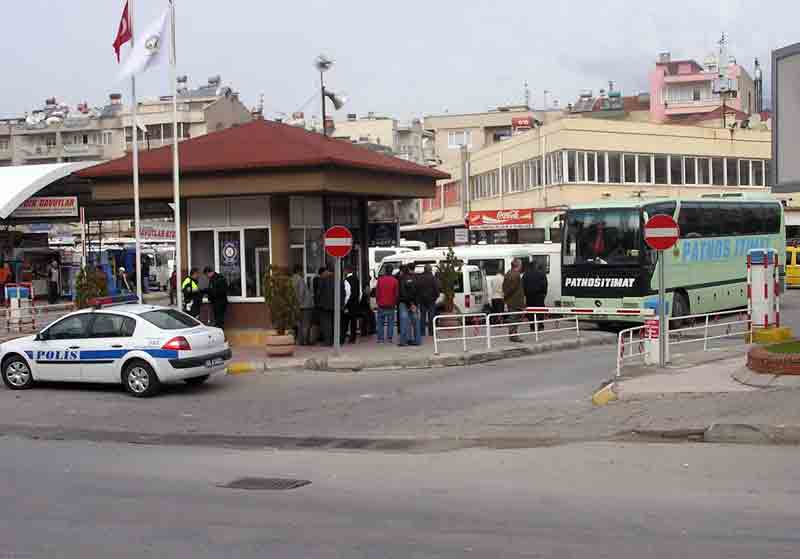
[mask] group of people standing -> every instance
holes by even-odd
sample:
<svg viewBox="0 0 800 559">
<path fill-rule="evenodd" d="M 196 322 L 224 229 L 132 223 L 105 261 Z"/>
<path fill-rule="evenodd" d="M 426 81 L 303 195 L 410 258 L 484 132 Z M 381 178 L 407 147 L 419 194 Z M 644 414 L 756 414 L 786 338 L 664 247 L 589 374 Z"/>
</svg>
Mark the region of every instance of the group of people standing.
<svg viewBox="0 0 800 559">
<path fill-rule="evenodd" d="M 511 342 L 522 342 L 518 334 L 518 323 L 526 319 L 530 320 L 533 315 L 527 315 L 522 312 L 527 307 L 544 307 L 548 288 L 546 272 L 536 262 L 531 262 L 523 273 L 522 260 L 514 259 L 511 264 L 511 269 L 504 275 L 499 269 L 496 275 L 491 278 L 490 285 L 490 294 L 493 313 L 521 313 L 517 315 L 509 315 L 505 321 L 509 324 L 508 328 Z M 531 332 L 536 326 L 531 325 Z"/>
<path fill-rule="evenodd" d="M 199 318 L 203 297 L 207 298 L 212 310 L 212 325 L 218 328 L 224 328 L 226 311 L 228 304 L 228 283 L 224 276 L 216 272 L 211 267 L 204 267 L 203 274 L 207 277 L 208 283 L 205 289 L 200 289 L 200 271 L 196 268 L 192 268 L 188 276 L 182 281 L 181 286 L 184 312 L 196 318 Z"/>
<path fill-rule="evenodd" d="M 301 266 L 296 266 L 292 279 L 300 312 L 297 328 L 297 340 L 300 345 L 311 345 L 314 341 L 311 328 L 316 324 L 319 328 L 321 343 L 332 347 L 334 340 L 334 320 L 340 320 L 340 343 L 355 343 L 359 334 L 366 337 L 372 328 L 369 317 L 364 308 L 365 303 L 368 309 L 369 301 L 361 291 L 360 284 L 352 266 L 345 266 L 343 279 L 339 286 L 335 285 L 334 271 L 328 268 L 320 269 L 311 286 L 306 283 Z M 340 291 L 341 316 L 335 317 L 335 291 L 338 287 Z"/>
<path fill-rule="evenodd" d="M 378 278 L 375 292 L 377 307 L 377 343 L 393 343 L 393 336 L 395 332 L 395 316 L 399 317 L 399 346 L 419 346 L 428 332 L 432 333 L 432 322 L 435 315 L 435 306 L 441 292 L 439 281 L 433 274 L 430 266 L 426 265 L 421 274 L 416 274 L 412 265 L 401 266 L 399 276 L 395 277 L 393 268 L 387 264 L 383 275 Z"/>
<path fill-rule="evenodd" d="M 366 336 L 376 333 L 378 343 L 393 342 L 399 318 L 398 344 L 402 346 L 420 345 L 427 332 L 431 332 L 435 304 L 440 292 L 439 284 L 428 265 L 422 274 L 415 274 L 411 267 L 401 269 L 398 277 L 390 267 L 379 279 L 373 291 L 362 290 L 353 266 L 344 266 L 344 276 L 340 284 L 336 287 L 333 269 L 322 268 L 309 287 L 299 265 L 294 271 L 292 279 L 299 311 L 296 329 L 296 339 L 299 345 L 310 345 L 314 343 L 313 326 L 318 326 L 322 345 L 332 346 L 334 339 L 334 320 L 340 320 L 340 344 L 355 343 L 359 335 Z M 341 311 L 339 316 L 335 317 L 335 288 L 340 290 Z M 375 297 L 378 311 L 373 313 L 370 304 L 370 297 Z"/>
</svg>

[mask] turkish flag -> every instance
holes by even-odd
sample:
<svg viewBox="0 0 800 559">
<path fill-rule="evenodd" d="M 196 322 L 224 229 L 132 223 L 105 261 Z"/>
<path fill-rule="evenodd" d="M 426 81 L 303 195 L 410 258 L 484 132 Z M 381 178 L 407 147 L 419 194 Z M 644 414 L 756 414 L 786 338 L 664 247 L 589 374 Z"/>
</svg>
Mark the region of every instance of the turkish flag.
<svg viewBox="0 0 800 559">
<path fill-rule="evenodd" d="M 113 45 L 118 62 L 120 61 L 120 50 L 122 46 L 133 38 L 130 19 L 129 15 L 128 2 L 126 1 L 116 38 Z"/>
</svg>

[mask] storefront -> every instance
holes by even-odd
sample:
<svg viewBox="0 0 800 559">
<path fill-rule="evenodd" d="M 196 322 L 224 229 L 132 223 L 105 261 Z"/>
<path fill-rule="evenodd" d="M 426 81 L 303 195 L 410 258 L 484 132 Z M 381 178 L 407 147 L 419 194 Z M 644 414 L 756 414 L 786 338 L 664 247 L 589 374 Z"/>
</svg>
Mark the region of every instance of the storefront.
<svg viewBox="0 0 800 559">
<path fill-rule="evenodd" d="M 463 222 L 453 223 L 432 223 L 401 228 L 403 237 L 410 240 L 419 240 L 427 243 L 429 247 L 452 246 L 471 244 L 521 244 L 540 243 L 549 241 L 560 242 L 560 225 L 559 216 L 564 212 L 563 208 L 544 208 L 538 209 L 526 208 L 520 209 L 470 211 Z"/>
<path fill-rule="evenodd" d="M 233 327 L 264 327 L 268 324 L 261 283 L 262 277 L 268 266 L 291 270 L 300 265 L 308 282 L 327 264 L 322 244 L 322 233 L 332 225 L 346 225 L 353 233 L 355 247 L 345 263 L 357 271 L 364 287 L 367 283 L 369 232 L 367 206 L 369 200 L 426 198 L 434 195 L 435 181 L 446 177 L 445 173 L 296 128 L 267 121 L 258 121 L 183 142 L 180 147 L 181 168 L 182 276 L 191 268 L 211 267 L 226 276 L 231 304 L 226 323 Z M 94 203 L 106 203 L 131 198 L 131 160 L 127 157 L 84 170 L 78 176 L 90 181 Z M 140 153 L 141 196 L 144 201 L 168 201 L 172 194 L 170 147 Z"/>
</svg>

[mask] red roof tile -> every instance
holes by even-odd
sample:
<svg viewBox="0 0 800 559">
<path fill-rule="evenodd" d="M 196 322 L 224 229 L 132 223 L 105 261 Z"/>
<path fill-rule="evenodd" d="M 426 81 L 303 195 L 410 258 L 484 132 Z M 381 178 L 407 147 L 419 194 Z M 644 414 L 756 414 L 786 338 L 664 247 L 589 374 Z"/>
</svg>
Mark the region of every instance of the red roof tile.
<svg viewBox="0 0 800 559">
<path fill-rule="evenodd" d="M 447 179 L 449 175 L 435 169 L 371 151 L 345 141 L 332 139 L 303 129 L 265 120 L 257 120 L 246 124 L 182 141 L 179 148 L 181 174 L 187 174 L 329 166 L 360 169 L 393 174 L 429 177 L 435 179 Z M 139 169 L 142 176 L 172 175 L 172 146 L 139 152 Z M 128 177 L 132 175 L 132 154 L 99 164 L 76 173 L 81 177 L 98 179 Z"/>
</svg>

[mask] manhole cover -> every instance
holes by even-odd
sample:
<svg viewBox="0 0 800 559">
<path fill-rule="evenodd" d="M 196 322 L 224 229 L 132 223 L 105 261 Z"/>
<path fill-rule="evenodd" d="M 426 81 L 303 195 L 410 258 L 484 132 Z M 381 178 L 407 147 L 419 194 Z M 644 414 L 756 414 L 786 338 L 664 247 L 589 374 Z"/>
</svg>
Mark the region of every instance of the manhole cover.
<svg viewBox="0 0 800 559">
<path fill-rule="evenodd" d="M 311 481 L 306 480 L 283 478 L 273 478 L 245 477 L 233 481 L 227 484 L 220 486 L 225 488 L 249 490 L 287 490 L 296 489 L 311 484 Z"/>
</svg>

